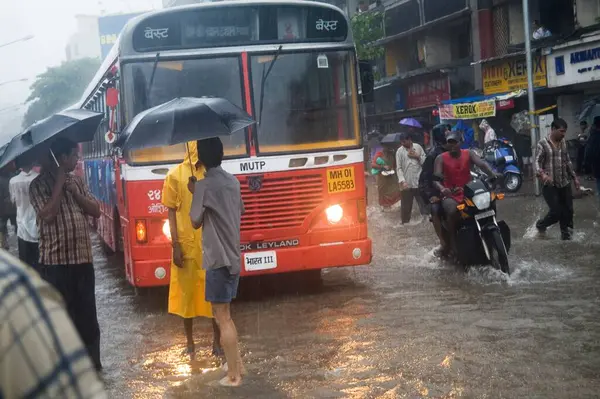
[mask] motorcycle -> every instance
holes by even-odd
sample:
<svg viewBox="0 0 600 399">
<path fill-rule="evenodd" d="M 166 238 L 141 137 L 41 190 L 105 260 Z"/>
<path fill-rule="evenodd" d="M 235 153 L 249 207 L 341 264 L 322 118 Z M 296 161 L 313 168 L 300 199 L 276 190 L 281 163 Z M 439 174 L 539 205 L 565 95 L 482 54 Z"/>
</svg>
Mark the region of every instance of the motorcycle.
<svg viewBox="0 0 600 399">
<path fill-rule="evenodd" d="M 523 177 L 518 164 L 518 157 L 513 145 L 509 140 L 502 138 L 487 143 L 484 149 L 479 154 L 484 161 L 491 167 L 494 172 L 504 175 L 503 183 L 506 191 L 513 193 L 518 191 L 521 187 L 523 182 Z"/>
<path fill-rule="evenodd" d="M 464 190 L 464 200 L 457 207 L 461 217 L 455 236 L 455 245 L 450 254 L 457 262 L 465 267 L 488 264 L 506 274 L 510 274 L 510 269 L 508 256 L 511 245 L 510 229 L 505 222 L 497 220 L 496 201 L 504 199 L 504 194 L 494 192 L 492 184 L 493 180 L 487 179 L 485 175 L 475 174 L 475 178 L 463 188 L 456 188 L 455 190 Z M 447 222 L 442 222 L 443 231 L 446 237 L 446 242 L 450 242 Z"/>
</svg>

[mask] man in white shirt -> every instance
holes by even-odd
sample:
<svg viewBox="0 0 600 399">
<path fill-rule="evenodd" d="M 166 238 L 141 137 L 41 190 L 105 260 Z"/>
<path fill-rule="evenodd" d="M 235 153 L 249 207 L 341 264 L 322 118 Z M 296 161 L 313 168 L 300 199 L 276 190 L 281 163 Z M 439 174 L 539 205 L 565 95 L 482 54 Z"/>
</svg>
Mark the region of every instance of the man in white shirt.
<svg viewBox="0 0 600 399">
<path fill-rule="evenodd" d="M 35 211 L 31 204 L 29 196 L 29 187 L 32 181 L 38 176 L 37 172 L 33 171 L 31 166 L 27 166 L 22 168 L 21 172 L 10 180 L 9 187 L 10 195 L 12 200 L 16 206 L 16 215 L 19 258 L 25 263 L 31 266 L 38 271 L 39 254 L 38 241 L 37 216 Z"/>
<path fill-rule="evenodd" d="M 402 133 L 400 140 L 401 145 L 396 154 L 396 164 L 398 180 L 402 191 L 401 208 L 401 212 L 402 224 L 410 223 L 413 201 L 415 198 L 421 213 L 424 219 L 428 214 L 427 208 L 419 192 L 419 179 L 426 156 L 425 152 L 419 144 L 413 143 L 409 134 Z"/>
</svg>

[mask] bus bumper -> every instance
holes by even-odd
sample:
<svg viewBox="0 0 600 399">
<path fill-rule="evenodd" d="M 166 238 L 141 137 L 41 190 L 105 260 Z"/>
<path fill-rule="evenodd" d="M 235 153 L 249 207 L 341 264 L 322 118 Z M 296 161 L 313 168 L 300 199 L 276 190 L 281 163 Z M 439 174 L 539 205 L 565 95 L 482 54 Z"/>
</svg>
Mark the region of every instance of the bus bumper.
<svg viewBox="0 0 600 399">
<path fill-rule="evenodd" d="M 244 254 L 242 254 L 241 276 L 251 276 L 255 275 L 284 273 L 327 268 L 339 267 L 358 266 L 370 264 L 372 259 L 372 242 L 368 237 L 367 239 L 335 243 L 329 243 L 317 245 L 276 249 L 277 267 L 261 270 L 246 270 L 244 259 Z M 140 260 L 132 262 L 135 272 L 132 284 L 137 287 L 152 287 L 169 285 L 171 259 L 159 259 L 157 260 Z"/>
<path fill-rule="evenodd" d="M 372 241 L 368 238 L 362 240 L 350 241 L 335 243 L 329 243 L 317 245 L 277 249 L 273 251 L 276 253 L 277 267 L 263 270 L 246 270 L 244 258 L 244 254 L 242 254 L 241 276 L 248 276 L 266 274 L 284 273 L 336 267 L 358 266 L 370 264 L 372 259 Z M 250 251 L 248 255 L 253 254 Z"/>
</svg>

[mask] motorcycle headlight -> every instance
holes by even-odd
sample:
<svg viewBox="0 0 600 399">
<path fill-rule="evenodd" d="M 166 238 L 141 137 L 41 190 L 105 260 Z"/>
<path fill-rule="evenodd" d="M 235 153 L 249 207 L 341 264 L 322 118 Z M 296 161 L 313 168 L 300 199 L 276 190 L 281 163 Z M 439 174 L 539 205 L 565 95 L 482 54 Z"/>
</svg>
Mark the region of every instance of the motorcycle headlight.
<svg viewBox="0 0 600 399">
<path fill-rule="evenodd" d="M 483 193 L 475 195 L 472 200 L 476 207 L 480 210 L 484 210 L 490 207 L 491 200 L 491 196 L 489 192 L 485 192 L 487 193 Z"/>
</svg>

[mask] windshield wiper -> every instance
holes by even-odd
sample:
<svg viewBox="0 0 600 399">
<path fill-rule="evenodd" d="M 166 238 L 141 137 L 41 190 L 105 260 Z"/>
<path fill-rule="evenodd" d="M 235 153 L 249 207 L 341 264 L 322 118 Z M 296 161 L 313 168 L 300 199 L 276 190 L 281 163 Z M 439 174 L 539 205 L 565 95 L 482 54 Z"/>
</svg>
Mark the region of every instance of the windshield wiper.
<svg viewBox="0 0 600 399">
<path fill-rule="evenodd" d="M 282 49 L 282 45 L 280 45 L 276 52 L 272 61 L 270 63 L 268 69 L 265 74 L 265 70 L 266 64 L 263 65 L 261 83 L 261 90 L 259 106 L 258 124 L 260 125 L 262 118 L 262 114 L 264 98 L 264 89 L 266 81 L 272 69 L 280 54 Z"/>
<path fill-rule="evenodd" d="M 148 102 L 149 103 L 151 93 L 151 89 L 152 89 L 156 71 L 160 56 L 160 52 L 157 52 L 155 57 L 155 61 L 154 61 L 151 75 L 147 90 L 146 89 Z"/>
</svg>

